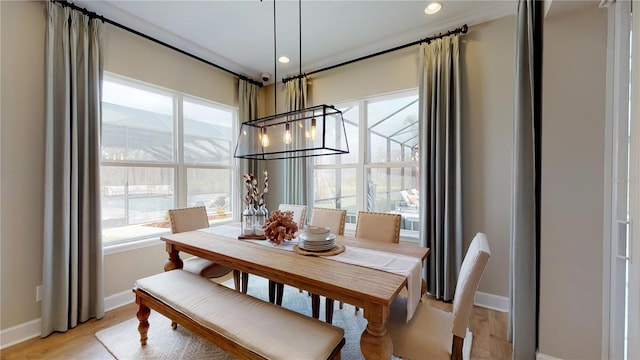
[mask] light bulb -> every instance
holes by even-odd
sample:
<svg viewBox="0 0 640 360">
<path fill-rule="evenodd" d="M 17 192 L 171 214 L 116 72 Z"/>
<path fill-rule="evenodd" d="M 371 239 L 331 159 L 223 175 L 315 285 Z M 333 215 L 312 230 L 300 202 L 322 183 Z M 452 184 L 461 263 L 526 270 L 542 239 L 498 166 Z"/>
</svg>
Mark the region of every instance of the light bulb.
<svg viewBox="0 0 640 360">
<path fill-rule="evenodd" d="M 263 128 L 261 138 L 261 143 L 262 147 L 268 147 L 270 143 L 269 140 L 267 133 L 266 128 Z"/>
<path fill-rule="evenodd" d="M 316 119 L 314 118 L 312 118 L 311 125 L 310 135 L 311 139 L 315 140 L 316 138 Z"/>
<path fill-rule="evenodd" d="M 285 125 L 285 129 L 284 138 L 283 140 L 285 144 L 291 144 L 292 139 L 291 136 L 290 126 L 287 122 Z"/>
</svg>

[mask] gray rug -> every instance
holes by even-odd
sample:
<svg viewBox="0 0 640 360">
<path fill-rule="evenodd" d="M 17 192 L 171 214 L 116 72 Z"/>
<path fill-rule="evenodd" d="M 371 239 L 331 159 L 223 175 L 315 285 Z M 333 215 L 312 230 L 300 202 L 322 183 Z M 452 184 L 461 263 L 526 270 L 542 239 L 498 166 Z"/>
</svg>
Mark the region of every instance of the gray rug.
<svg viewBox="0 0 640 360">
<path fill-rule="evenodd" d="M 172 360 L 179 359 L 206 359 L 225 360 L 233 358 L 215 346 L 179 326 L 176 331 L 171 330 L 170 320 L 152 310 L 147 346 L 143 347 L 139 344 L 138 321 L 133 313 L 131 319 L 101 331 L 95 334 L 99 341 L 119 360 L 162 359 Z M 366 326 L 367 321 L 362 317 L 362 310 L 355 315 L 353 306 L 344 303 L 344 309 L 339 309 L 336 301 L 333 319 L 333 324 L 344 329 L 346 342 L 341 353 L 342 359 L 347 360 L 363 359 L 359 346 L 359 339 Z M 306 292 L 300 293 L 298 289 L 285 286 L 282 306 L 309 316 L 311 315 L 311 299 Z M 268 299 L 267 280 L 258 276 L 250 275 L 249 280 L 248 294 L 264 300 Z M 321 298 L 321 312 L 320 319 L 324 319 L 324 298 Z M 232 287 L 232 280 L 228 280 L 225 285 Z"/>
</svg>

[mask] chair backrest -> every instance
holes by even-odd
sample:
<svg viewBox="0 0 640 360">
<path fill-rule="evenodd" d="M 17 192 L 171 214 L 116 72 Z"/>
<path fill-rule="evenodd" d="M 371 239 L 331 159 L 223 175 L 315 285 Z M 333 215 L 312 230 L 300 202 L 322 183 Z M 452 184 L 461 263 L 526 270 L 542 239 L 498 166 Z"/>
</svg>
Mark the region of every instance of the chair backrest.
<svg viewBox="0 0 640 360">
<path fill-rule="evenodd" d="M 169 214 L 171 229 L 172 233 L 177 233 L 205 228 L 209 226 L 208 218 L 205 206 L 197 206 L 199 207 L 194 207 L 174 209 L 169 210 Z"/>
<path fill-rule="evenodd" d="M 338 235 L 344 235 L 345 224 L 346 220 L 347 210 L 341 209 L 319 208 L 314 207 L 312 210 L 311 217 L 308 225 L 326 227 L 330 228 L 331 233 Z"/>
<path fill-rule="evenodd" d="M 461 338 L 465 337 L 470 315 L 474 302 L 475 295 L 479 282 L 489 258 L 491 255 L 487 239 L 485 234 L 480 232 L 476 234 L 469 247 L 463 261 L 457 283 L 453 303 L 453 326 L 452 333 Z"/>
<path fill-rule="evenodd" d="M 385 242 L 398 243 L 400 234 L 401 216 L 400 214 L 396 214 L 372 212 L 359 211 L 356 226 L 355 237 L 369 240 Z"/>
<path fill-rule="evenodd" d="M 289 211 L 293 212 L 293 219 L 298 226 L 301 232 L 306 222 L 306 206 L 302 205 L 280 204 L 278 209 L 281 211 Z"/>
</svg>

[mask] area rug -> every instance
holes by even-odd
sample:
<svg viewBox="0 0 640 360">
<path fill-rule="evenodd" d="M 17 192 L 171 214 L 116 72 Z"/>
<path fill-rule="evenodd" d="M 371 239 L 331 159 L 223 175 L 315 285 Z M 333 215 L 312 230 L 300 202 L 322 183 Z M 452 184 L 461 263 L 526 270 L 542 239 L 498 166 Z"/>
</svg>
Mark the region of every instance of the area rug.
<svg viewBox="0 0 640 360">
<path fill-rule="evenodd" d="M 148 340 L 145 348 L 139 345 L 138 321 L 133 313 L 130 320 L 100 331 L 95 334 L 98 339 L 109 351 L 113 356 L 120 360 L 172 360 L 181 359 L 185 360 L 198 359 L 229 360 L 233 358 L 215 346 L 179 326 L 177 330 L 171 330 L 171 320 L 152 310 L 149 322 Z M 346 342 L 341 354 L 343 360 L 358 360 L 363 358 L 359 348 L 359 339 L 366 326 L 367 321 L 362 317 L 362 309 L 355 315 L 355 308 L 345 303 L 343 309 L 339 309 L 336 301 L 333 319 L 333 324 L 344 329 Z M 311 317 L 311 298 L 307 292 L 301 292 L 296 288 L 285 285 L 282 306 Z M 248 294 L 267 301 L 268 297 L 268 280 L 251 274 L 249 278 Z M 320 319 L 324 319 L 324 298 L 322 298 Z M 233 280 L 222 283 L 233 288 Z"/>
</svg>

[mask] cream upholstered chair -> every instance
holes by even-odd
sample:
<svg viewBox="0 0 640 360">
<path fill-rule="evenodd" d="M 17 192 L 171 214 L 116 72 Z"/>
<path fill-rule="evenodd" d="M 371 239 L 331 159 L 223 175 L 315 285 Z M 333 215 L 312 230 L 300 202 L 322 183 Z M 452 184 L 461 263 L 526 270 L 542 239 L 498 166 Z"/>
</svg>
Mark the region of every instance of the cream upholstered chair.
<svg viewBox="0 0 640 360">
<path fill-rule="evenodd" d="M 345 225 L 346 220 L 347 210 L 340 209 L 322 208 L 314 207 L 312 210 L 309 225 L 313 226 L 317 226 L 326 227 L 330 229 L 331 233 L 338 235 L 344 235 Z"/>
<path fill-rule="evenodd" d="M 355 237 L 368 240 L 385 242 L 398 243 L 399 239 L 401 222 L 401 215 L 399 214 L 382 213 L 374 212 L 359 211 L 356 226 Z"/>
<path fill-rule="evenodd" d="M 412 319 L 407 324 L 406 319 L 406 298 L 398 296 L 391 306 L 390 313 L 386 326 L 393 343 L 393 354 L 397 357 L 408 360 L 413 359 L 462 359 L 464 342 L 467 333 L 467 329 L 477 287 L 480 279 L 490 256 L 490 251 L 486 235 L 478 232 L 472 241 L 463 261 L 456 287 L 453 303 L 453 312 L 450 313 L 430 306 L 424 301 L 419 303 Z"/>
<path fill-rule="evenodd" d="M 307 207 L 303 205 L 280 204 L 277 210 L 284 211 L 289 211 L 293 212 L 293 219 L 299 227 L 299 231 L 302 231 L 304 226 L 306 222 L 306 213 Z"/>
<path fill-rule="evenodd" d="M 375 212 L 359 211 L 358 214 L 356 226 L 355 237 L 360 239 L 384 242 L 399 243 L 401 220 L 401 214 L 396 214 Z M 355 307 L 355 313 L 359 311 L 359 307 Z M 343 303 L 341 302 L 339 306 L 342 308 Z"/>
<path fill-rule="evenodd" d="M 314 207 L 312 210 L 309 225 L 316 226 L 326 227 L 330 229 L 331 233 L 338 235 L 344 235 L 345 224 L 346 220 L 347 210 L 324 208 L 320 208 Z M 327 323 L 332 323 L 333 307 L 334 301 L 330 299 L 325 299 L 325 319 Z M 320 296 L 315 294 L 311 294 L 312 300 L 312 316 L 315 318 L 319 318 Z"/>
<path fill-rule="evenodd" d="M 175 209 L 169 209 L 169 216 L 172 233 L 178 233 L 200 229 L 209 227 L 207 212 L 204 206 Z M 183 269 L 192 273 L 194 273 L 209 279 L 216 278 L 226 275 L 233 270 L 211 261 L 194 256 L 183 261 Z M 234 275 L 234 283 L 236 290 L 240 290 L 240 272 L 233 269 Z"/>
<path fill-rule="evenodd" d="M 280 204 L 277 210 L 284 211 L 289 211 L 293 212 L 293 219 L 296 223 L 298 225 L 299 231 L 302 231 L 306 222 L 306 211 L 307 207 L 303 205 Z M 269 279 L 269 301 L 278 305 L 282 305 L 282 299 L 284 287 L 284 284 L 278 283 Z"/>
</svg>

